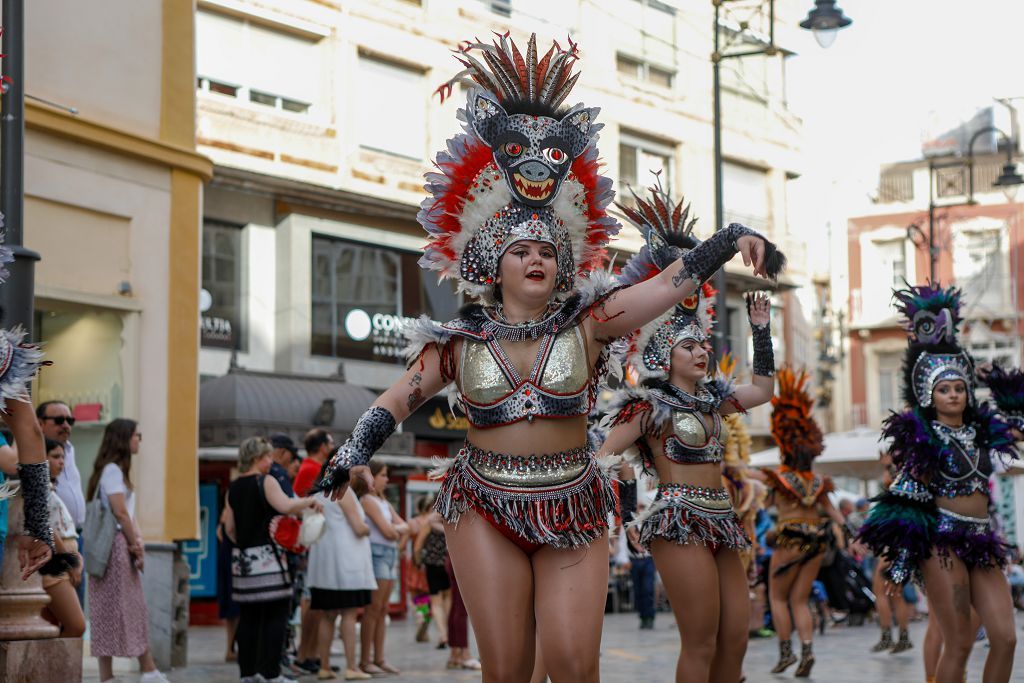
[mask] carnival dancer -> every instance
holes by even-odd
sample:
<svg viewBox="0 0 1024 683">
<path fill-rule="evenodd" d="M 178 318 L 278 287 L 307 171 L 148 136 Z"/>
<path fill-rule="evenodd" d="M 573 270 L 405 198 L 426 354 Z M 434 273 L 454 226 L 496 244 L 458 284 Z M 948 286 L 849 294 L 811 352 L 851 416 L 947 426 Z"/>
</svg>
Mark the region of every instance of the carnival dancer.
<svg viewBox="0 0 1024 683">
<path fill-rule="evenodd" d="M 769 598 L 774 626 L 779 639 L 780 657 L 771 673 L 780 673 L 798 661 L 792 649 L 791 636 L 794 624 L 801 642 L 801 655 L 795 677 L 808 677 L 815 660 L 813 654 L 813 622 L 808 601 L 825 552 L 836 540 L 830 529 L 833 521 L 842 527 L 845 521 L 826 495 L 833 490 L 831 479 L 813 473 L 812 462 L 823 451 L 823 436 L 812 415 L 813 400 L 805 388 L 810 376 L 804 371 L 797 372 L 788 367 L 780 369 L 778 395 L 773 399 L 772 434 L 779 447 L 781 466 L 762 470 L 770 490 L 768 504 L 776 508 L 778 515 L 774 533 L 774 549 L 769 566 Z M 832 519 L 823 521 L 823 513 Z"/>
<path fill-rule="evenodd" d="M 747 642 L 749 615 L 748 581 L 740 555 L 751 543 L 734 511 L 729 493 L 723 486 L 721 464 L 727 435 L 722 416 L 766 403 L 773 393 L 775 370 L 770 331 L 770 303 L 764 294 L 747 300 L 754 341 L 753 379 L 750 385 L 736 386 L 727 375 L 709 379 L 710 355 L 706 348 L 711 322 L 711 289 L 700 289 L 682 299 L 672 309 L 638 329 L 629 337 L 625 358 L 628 372 L 640 383 L 636 388 L 621 388 L 608 418 L 611 429 L 598 455 L 620 454 L 635 446 L 641 457 L 641 466 L 656 473 L 659 481 L 655 502 L 632 523 L 639 528 L 639 543 L 651 552 L 674 611 L 681 641 L 675 681 L 739 681 Z M 660 186 L 652 187 L 649 200 L 634 196 L 635 207 L 618 206 L 643 234 L 647 245 L 625 265 L 619 280 L 638 290 L 661 276 L 670 263 L 663 257 L 666 244 L 684 248 L 686 256 L 702 249 L 692 235 L 694 222 L 681 201 L 676 205 Z M 620 484 L 624 500 L 636 500 L 635 478 Z M 624 522 L 631 516 L 624 501 Z"/>
<path fill-rule="evenodd" d="M 944 641 L 935 678 L 941 683 L 962 682 L 976 631 L 971 628 L 972 605 L 982 620 L 990 645 L 983 676 L 984 683 L 1002 683 L 1010 679 L 1015 643 L 1013 608 L 1006 578 L 1000 569 L 1006 564 L 1008 546 L 996 532 L 989 517 L 989 479 L 993 472 L 993 456 L 1005 460 L 1018 457 L 1014 441 L 1020 439 L 1024 415 L 1024 373 L 996 368 L 981 373 L 1001 414 L 975 397 L 975 364 L 957 340 L 962 292 L 954 287 L 942 288 L 928 284 L 895 291 L 896 307 L 904 317 L 910 337 L 904 361 L 904 401 L 909 407 L 885 420 L 883 434 L 893 440 L 889 452 L 898 471 L 892 485 L 879 497 L 859 535 L 877 556 L 887 559 L 886 577 L 899 587 L 912 579 L 922 579 Z"/>
<path fill-rule="evenodd" d="M 462 43 L 456 55 L 467 68 L 438 90 L 449 95 L 458 79 L 475 82 L 460 116 L 467 126 L 438 156 L 418 219 L 431 237 L 420 264 L 458 282 L 460 289 L 478 300 L 442 325 L 423 318 L 409 329 L 411 365 L 403 377 L 376 400 L 328 464 L 321 488 L 340 491 L 353 476 L 366 477 L 368 460 L 405 417 L 453 381 L 470 424 L 464 449 L 434 474 L 443 480 L 435 509 L 443 515 L 450 555 L 479 644 L 485 681 L 525 681 L 533 669 L 535 635 L 544 641 L 544 662 L 553 681 L 596 681 L 608 568 L 606 518 L 613 505 L 610 483 L 586 445 L 587 420 L 607 358 L 606 343 L 646 323 L 695 290 L 739 250 L 757 275 L 774 276 L 782 264 L 775 247 L 746 227 L 732 224 L 664 269 L 661 275 L 633 288 L 613 290 L 601 270 L 606 242 L 619 226 L 605 211 L 612 196 L 611 181 L 598 173 L 596 108 L 560 108 L 579 75 L 571 72 L 579 54 L 573 42 L 564 50 L 556 43 L 541 57 L 532 36 L 523 55 L 506 33 L 491 43 Z"/>
</svg>

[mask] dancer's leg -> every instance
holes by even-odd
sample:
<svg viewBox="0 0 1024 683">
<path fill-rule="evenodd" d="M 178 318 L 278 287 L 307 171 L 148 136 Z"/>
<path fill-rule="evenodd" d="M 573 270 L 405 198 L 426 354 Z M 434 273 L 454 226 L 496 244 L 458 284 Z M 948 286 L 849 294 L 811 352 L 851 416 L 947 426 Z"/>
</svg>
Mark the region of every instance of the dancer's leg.
<svg viewBox="0 0 1024 683">
<path fill-rule="evenodd" d="M 715 557 L 719 583 L 719 592 L 720 614 L 715 653 L 712 661 L 710 681 L 714 683 L 735 683 L 741 676 L 743 659 L 747 649 L 750 603 L 747 577 L 739 554 L 734 550 L 721 549 Z"/>
<path fill-rule="evenodd" d="M 552 683 L 596 683 L 599 679 L 599 660 L 605 601 L 608 588 L 608 542 L 606 534 L 585 548 L 559 550 L 551 547 L 543 547 L 532 556 L 535 586 L 534 602 L 538 640 L 543 643 L 545 667 Z"/>
<path fill-rule="evenodd" d="M 715 655 L 721 610 L 718 568 L 712 551 L 703 545 L 681 545 L 659 538 L 651 544 L 651 552 L 666 589 L 675 617 L 681 640 L 681 648 L 677 663 L 676 683 L 705 683 L 709 680 L 712 661 Z"/>
<path fill-rule="evenodd" d="M 1016 640 L 1013 603 L 1008 582 L 1002 571 L 996 568 L 975 568 L 970 571 L 971 602 L 980 617 L 985 629 L 989 645 L 989 650 L 982 679 L 984 683 L 1006 683 L 1011 678 Z"/>
<path fill-rule="evenodd" d="M 936 672 L 936 683 L 963 683 L 966 665 L 976 634 L 971 628 L 971 595 L 969 575 L 965 565 L 956 557 L 940 558 L 936 553 L 921 565 L 930 608 L 934 613 L 942 635 L 943 645 Z"/>
<path fill-rule="evenodd" d="M 534 664 L 535 623 L 533 566 L 524 552 L 482 518 L 472 512 L 466 512 L 457 525 L 445 524 L 449 553 L 472 624 L 480 652 L 484 683 L 521 683 L 529 680 Z"/>
</svg>

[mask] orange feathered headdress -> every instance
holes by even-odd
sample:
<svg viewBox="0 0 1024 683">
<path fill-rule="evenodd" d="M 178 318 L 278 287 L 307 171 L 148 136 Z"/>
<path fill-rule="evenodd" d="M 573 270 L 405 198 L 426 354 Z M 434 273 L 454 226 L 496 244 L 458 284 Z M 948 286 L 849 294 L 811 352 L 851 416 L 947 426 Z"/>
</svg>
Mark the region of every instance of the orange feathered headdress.
<svg viewBox="0 0 1024 683">
<path fill-rule="evenodd" d="M 797 372 L 789 367 L 784 367 L 777 372 L 778 386 L 778 394 L 772 398 L 773 411 L 771 432 L 780 450 L 780 461 L 785 465 L 797 471 L 810 471 L 812 461 L 824 450 L 823 435 L 812 414 L 814 400 L 806 389 L 811 376 L 804 370 Z"/>
</svg>

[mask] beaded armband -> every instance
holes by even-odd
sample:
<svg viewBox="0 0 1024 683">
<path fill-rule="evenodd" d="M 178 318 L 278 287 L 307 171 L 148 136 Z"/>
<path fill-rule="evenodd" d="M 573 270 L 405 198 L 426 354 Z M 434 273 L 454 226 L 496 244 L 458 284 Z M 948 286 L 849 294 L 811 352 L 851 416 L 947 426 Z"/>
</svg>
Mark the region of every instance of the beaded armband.
<svg viewBox="0 0 1024 683">
<path fill-rule="evenodd" d="M 926 485 L 911 476 L 906 472 L 901 471 L 897 475 L 890 486 L 888 492 L 893 495 L 922 503 L 927 503 L 932 501 L 934 497 L 929 491 Z"/>
<path fill-rule="evenodd" d="M 622 481 L 621 479 L 618 483 L 620 511 L 620 515 L 624 526 L 632 522 L 636 515 L 637 509 L 637 479 Z"/>
<path fill-rule="evenodd" d="M 313 488 L 313 492 L 330 491 L 342 486 L 349 481 L 349 472 L 352 467 L 367 464 L 372 456 L 395 430 L 397 422 L 391 412 L 381 406 L 373 406 L 362 415 L 356 424 L 349 438 L 338 449 L 327 464 L 320 482 Z"/>
<path fill-rule="evenodd" d="M 25 535 L 43 542 L 54 551 L 52 558 L 38 570 L 40 574 L 54 576 L 64 573 L 77 566 L 77 555 L 73 553 L 56 553 L 52 528 L 49 522 L 48 502 L 50 494 L 49 465 L 45 462 L 17 465 L 23 501 L 23 525 Z"/>
<path fill-rule="evenodd" d="M 753 355 L 753 375 L 773 377 L 775 371 L 775 362 L 770 329 L 770 323 L 765 323 L 761 325 L 752 325 Z"/>
<path fill-rule="evenodd" d="M 709 238 L 683 255 L 682 260 L 684 273 L 699 286 L 707 280 L 739 251 L 736 242 L 741 237 L 747 235 L 755 235 L 759 236 L 757 232 L 734 222 L 726 228 L 717 231 Z"/>
</svg>

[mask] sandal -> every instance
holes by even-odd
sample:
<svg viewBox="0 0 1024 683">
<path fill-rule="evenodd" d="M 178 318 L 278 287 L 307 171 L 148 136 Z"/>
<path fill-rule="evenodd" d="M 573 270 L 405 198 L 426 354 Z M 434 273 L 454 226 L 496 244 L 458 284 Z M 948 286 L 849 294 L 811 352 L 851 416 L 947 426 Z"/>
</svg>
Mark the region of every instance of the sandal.
<svg viewBox="0 0 1024 683">
<path fill-rule="evenodd" d="M 469 658 L 459 663 L 459 668 L 466 670 L 473 670 L 478 671 L 482 669 L 481 663 L 477 659 Z"/>
<path fill-rule="evenodd" d="M 373 676 L 379 676 L 386 675 L 385 671 L 372 663 L 363 663 L 359 665 L 359 670 L 366 674 Z"/>
<path fill-rule="evenodd" d="M 383 660 L 380 661 L 374 662 L 374 665 L 380 669 L 384 673 L 388 674 L 397 675 L 402 672 L 397 668 Z"/>
<path fill-rule="evenodd" d="M 344 676 L 345 680 L 361 680 L 372 679 L 373 677 L 369 674 L 359 670 L 347 669 L 346 668 Z"/>
</svg>

